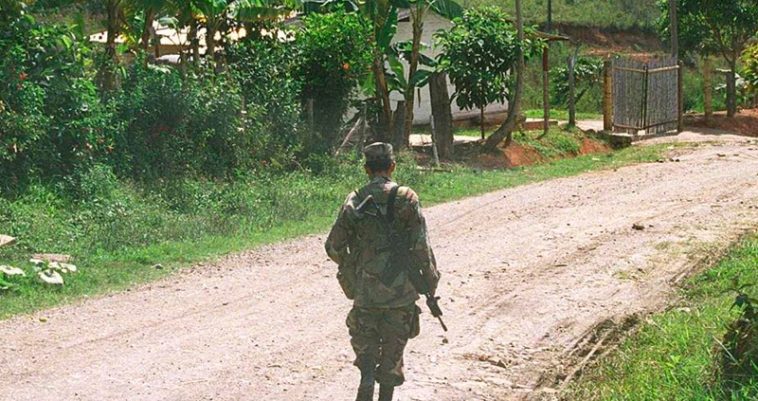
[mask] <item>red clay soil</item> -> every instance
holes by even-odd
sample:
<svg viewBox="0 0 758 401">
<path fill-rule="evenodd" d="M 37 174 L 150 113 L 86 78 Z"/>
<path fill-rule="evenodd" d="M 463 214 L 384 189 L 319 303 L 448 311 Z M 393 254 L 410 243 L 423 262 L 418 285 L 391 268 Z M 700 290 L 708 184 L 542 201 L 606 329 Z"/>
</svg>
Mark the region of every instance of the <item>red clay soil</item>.
<svg viewBox="0 0 758 401">
<path fill-rule="evenodd" d="M 580 150 L 580 155 L 594 154 L 601 153 L 608 153 L 612 150 L 610 146 L 606 143 L 588 138 L 583 138 Z"/>
<path fill-rule="evenodd" d="M 700 115 L 694 117 L 693 121 L 687 123 L 693 127 L 708 128 L 713 128 L 741 135 L 753 137 L 758 137 L 758 109 L 743 109 L 733 118 L 727 118 L 724 112 L 715 113 L 712 120 L 708 123 L 705 122 L 704 116 Z"/>
<path fill-rule="evenodd" d="M 540 163 L 546 161 L 546 158 L 539 153 L 536 149 L 530 146 L 513 142 L 507 148 L 500 147 L 502 154 L 478 154 L 474 159 L 473 164 L 484 169 L 511 168 L 531 165 Z M 583 138 L 580 149 L 577 155 L 598 154 L 608 153 L 612 150 L 606 143 L 589 138 Z M 576 156 L 568 154 L 559 158 L 566 158 Z"/>
<path fill-rule="evenodd" d="M 513 142 L 508 147 L 501 149 L 505 159 L 505 167 L 509 168 L 530 165 L 538 163 L 544 160 L 537 150 L 529 146 L 525 146 L 515 142 Z"/>
</svg>

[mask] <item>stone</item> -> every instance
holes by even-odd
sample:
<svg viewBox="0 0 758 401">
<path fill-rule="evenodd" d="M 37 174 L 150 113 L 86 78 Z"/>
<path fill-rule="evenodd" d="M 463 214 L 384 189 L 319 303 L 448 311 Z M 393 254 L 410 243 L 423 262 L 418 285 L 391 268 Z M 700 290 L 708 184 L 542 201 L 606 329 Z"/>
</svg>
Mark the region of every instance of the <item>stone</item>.
<svg viewBox="0 0 758 401">
<path fill-rule="evenodd" d="M 62 275 L 58 272 L 54 270 L 48 269 L 38 273 L 38 276 L 42 282 L 51 285 L 63 285 L 64 281 Z"/>
<path fill-rule="evenodd" d="M 33 254 L 31 259 L 41 260 L 49 263 L 53 262 L 62 263 L 67 263 L 71 261 L 72 257 L 66 254 L 54 254 Z"/>
<path fill-rule="evenodd" d="M 25 276 L 25 272 L 22 269 L 15 267 L 4 265 L 0 265 L 0 273 L 2 273 L 7 276 Z"/>
<path fill-rule="evenodd" d="M 6 235 L 0 234 L 0 247 L 13 244 L 16 242 L 16 238 Z"/>
</svg>

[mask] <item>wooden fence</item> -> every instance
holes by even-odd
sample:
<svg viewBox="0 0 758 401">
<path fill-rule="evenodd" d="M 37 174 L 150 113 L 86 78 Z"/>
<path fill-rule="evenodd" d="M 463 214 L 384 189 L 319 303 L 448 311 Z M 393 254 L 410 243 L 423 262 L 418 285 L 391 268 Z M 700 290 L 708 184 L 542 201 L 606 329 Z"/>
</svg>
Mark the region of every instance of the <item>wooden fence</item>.
<svg viewBox="0 0 758 401">
<path fill-rule="evenodd" d="M 676 58 L 672 57 L 667 57 L 644 62 L 620 58 L 613 60 L 612 65 L 613 131 L 625 131 L 636 137 L 640 135 L 658 135 L 674 131 L 681 131 L 682 112 L 681 85 L 681 67 Z"/>
</svg>

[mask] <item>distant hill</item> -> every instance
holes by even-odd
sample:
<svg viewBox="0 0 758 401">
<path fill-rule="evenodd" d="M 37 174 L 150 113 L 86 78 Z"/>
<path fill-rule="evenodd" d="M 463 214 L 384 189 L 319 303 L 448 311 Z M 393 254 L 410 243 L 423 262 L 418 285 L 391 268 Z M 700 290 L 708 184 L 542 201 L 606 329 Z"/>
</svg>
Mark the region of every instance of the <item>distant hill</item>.
<svg viewBox="0 0 758 401">
<path fill-rule="evenodd" d="M 652 31 L 660 14 L 658 6 L 658 0 L 553 0 L 553 21 L 570 25 L 586 26 L 607 29 L 637 29 L 647 31 Z M 522 0 L 525 19 L 532 24 L 542 24 L 546 21 L 547 9 L 547 0 Z M 514 9 L 514 0 L 460 0 L 465 7 L 471 7 L 479 5 L 492 5 L 500 7 L 512 14 Z"/>
</svg>

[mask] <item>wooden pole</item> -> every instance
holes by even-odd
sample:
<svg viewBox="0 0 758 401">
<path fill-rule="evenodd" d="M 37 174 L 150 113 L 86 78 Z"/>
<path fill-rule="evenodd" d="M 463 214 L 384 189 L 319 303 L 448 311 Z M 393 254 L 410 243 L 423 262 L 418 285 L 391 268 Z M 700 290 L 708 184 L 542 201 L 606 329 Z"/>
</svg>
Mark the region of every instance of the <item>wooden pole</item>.
<svg viewBox="0 0 758 401">
<path fill-rule="evenodd" d="M 484 108 L 480 108 L 480 129 L 481 139 L 484 140 L 485 138 L 485 128 L 484 130 L 485 122 L 485 110 Z"/>
<path fill-rule="evenodd" d="M 680 132 L 684 131 L 684 63 L 679 60 L 679 69 L 677 72 L 677 91 L 676 95 L 678 103 L 677 114 L 676 132 Z"/>
<path fill-rule="evenodd" d="M 439 167 L 440 163 L 437 145 L 435 125 L 434 116 L 431 116 L 430 119 L 431 136 L 432 142 L 432 150 L 433 162 L 436 167 Z"/>
<path fill-rule="evenodd" d="M 613 72 L 612 63 L 609 59 L 604 62 L 604 67 L 603 71 L 604 79 L 603 108 L 603 131 L 613 131 L 613 102 L 612 98 L 613 94 L 612 77 Z"/>
<path fill-rule="evenodd" d="M 707 124 L 711 121 L 713 113 L 713 95 L 712 76 L 713 70 L 712 61 L 710 56 L 706 55 L 703 61 L 703 76 L 704 106 L 705 120 Z"/>
<path fill-rule="evenodd" d="M 576 116 L 575 93 L 575 61 L 576 63 L 575 55 L 568 56 L 568 68 L 569 78 L 568 76 L 569 92 L 568 104 L 569 112 L 569 126 L 573 127 L 576 126 Z"/>
<path fill-rule="evenodd" d="M 648 105 L 649 83 L 649 66 L 645 65 L 644 69 L 643 82 L 642 111 L 642 127 L 644 127 L 645 133 L 647 135 L 648 119 Z"/>
<path fill-rule="evenodd" d="M 548 33 L 552 33 L 552 0 L 548 0 L 547 3 L 547 25 L 546 29 Z"/>
<path fill-rule="evenodd" d="M 677 4 L 677 0 L 669 0 L 669 11 L 670 23 L 671 45 L 671 52 L 673 57 L 678 57 L 679 50 L 678 37 L 678 27 Z"/>
<path fill-rule="evenodd" d="M 549 45 L 546 45 L 543 51 L 543 58 L 542 62 L 543 68 L 543 136 L 548 134 L 549 130 L 550 115 L 549 92 Z"/>
</svg>

